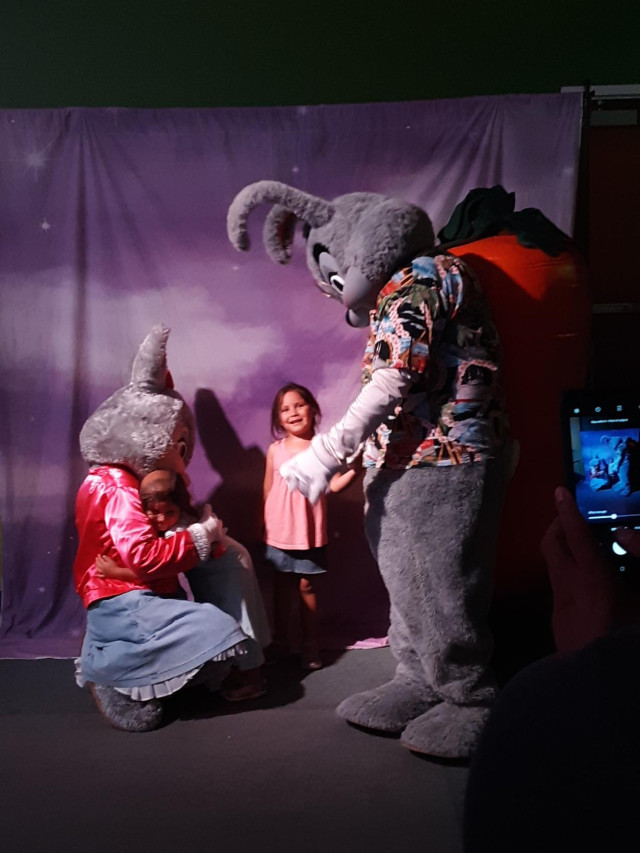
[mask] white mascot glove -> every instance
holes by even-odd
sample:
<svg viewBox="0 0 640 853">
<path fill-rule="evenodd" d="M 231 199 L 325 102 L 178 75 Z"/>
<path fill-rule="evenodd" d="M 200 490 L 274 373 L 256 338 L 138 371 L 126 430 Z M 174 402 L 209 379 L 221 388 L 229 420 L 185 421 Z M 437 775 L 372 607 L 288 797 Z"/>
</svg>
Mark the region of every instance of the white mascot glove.
<svg viewBox="0 0 640 853">
<path fill-rule="evenodd" d="M 341 465 L 336 465 L 331 469 L 326 467 L 320 460 L 314 450 L 313 440 L 311 446 L 296 455 L 281 465 L 279 471 L 291 492 L 297 490 L 313 504 L 317 502 L 322 494 L 326 492 L 333 473 L 339 469 Z"/>
<path fill-rule="evenodd" d="M 224 540 L 226 531 L 221 521 L 213 512 L 210 505 L 206 504 L 203 509 L 202 517 L 198 523 L 191 524 L 187 529 L 191 536 L 199 556 L 201 560 L 205 560 L 209 556 L 211 545 L 215 542 L 219 542 Z"/>
<path fill-rule="evenodd" d="M 402 403 L 412 384 L 411 371 L 394 368 L 382 367 L 373 371 L 372 380 L 363 388 L 342 419 L 326 433 L 314 436 L 310 447 L 286 462 L 279 469 L 291 492 L 297 489 L 314 504 L 326 490 L 333 474 L 341 469 L 360 452 L 362 443 L 389 414 L 393 413 L 396 407 Z"/>
</svg>

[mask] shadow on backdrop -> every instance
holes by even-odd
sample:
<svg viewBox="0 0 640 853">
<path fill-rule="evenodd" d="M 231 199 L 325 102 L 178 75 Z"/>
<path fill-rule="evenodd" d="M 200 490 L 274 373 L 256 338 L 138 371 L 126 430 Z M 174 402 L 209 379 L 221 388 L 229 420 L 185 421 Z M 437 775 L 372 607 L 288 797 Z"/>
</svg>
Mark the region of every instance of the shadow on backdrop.
<svg viewBox="0 0 640 853">
<path fill-rule="evenodd" d="M 209 389 L 198 389 L 195 396 L 194 407 L 198 436 L 209 463 L 221 478 L 221 483 L 210 492 L 207 499 L 215 513 L 219 515 L 232 536 L 248 548 L 253 558 L 257 563 L 262 527 L 262 494 L 265 460 L 262 450 L 256 446 L 244 448 L 213 391 Z"/>
</svg>

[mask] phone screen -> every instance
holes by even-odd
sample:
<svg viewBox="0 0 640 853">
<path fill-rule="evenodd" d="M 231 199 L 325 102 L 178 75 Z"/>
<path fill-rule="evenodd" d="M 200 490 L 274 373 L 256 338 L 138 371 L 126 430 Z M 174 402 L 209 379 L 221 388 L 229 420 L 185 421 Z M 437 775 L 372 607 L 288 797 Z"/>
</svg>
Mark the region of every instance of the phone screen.
<svg viewBox="0 0 640 853">
<path fill-rule="evenodd" d="M 563 401 L 563 420 L 568 484 L 574 495 L 579 509 L 605 547 L 620 572 L 640 569 L 640 561 L 632 557 L 614 540 L 613 533 L 617 527 L 634 527 L 640 530 L 640 405 L 639 398 L 631 399 L 625 395 L 598 394 L 593 392 L 570 392 Z"/>
</svg>

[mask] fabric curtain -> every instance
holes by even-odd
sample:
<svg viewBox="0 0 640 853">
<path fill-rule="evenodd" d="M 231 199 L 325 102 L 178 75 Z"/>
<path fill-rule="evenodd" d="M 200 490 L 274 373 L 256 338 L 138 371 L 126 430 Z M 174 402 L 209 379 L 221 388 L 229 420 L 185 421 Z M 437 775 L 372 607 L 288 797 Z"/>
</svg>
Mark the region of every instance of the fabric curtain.
<svg viewBox="0 0 640 853">
<path fill-rule="evenodd" d="M 288 380 L 306 384 L 318 397 L 326 427 L 339 418 L 359 388 L 359 365 L 367 332 L 346 326 L 343 309 L 317 292 L 305 265 L 302 236 L 295 237 L 293 263 L 283 268 L 268 261 L 261 244 L 262 208 L 253 212 L 249 222 L 252 250 L 238 255 L 226 240 L 225 216 L 233 196 L 252 180 L 275 179 L 328 198 L 361 189 L 395 195 L 423 206 L 439 230 L 470 189 L 500 184 L 516 196 L 516 208 L 537 207 L 567 234 L 572 230 L 581 120 L 580 93 L 373 104 L 270 108 L 136 110 L 80 108 L 0 111 L 0 270 L 2 602 L 0 656 L 70 656 L 79 651 L 85 616 L 70 579 L 76 544 L 73 501 L 87 470 L 78 450 L 78 434 L 86 417 L 114 390 L 127 382 L 136 348 L 155 322 L 169 325 L 168 362 L 176 386 L 196 412 L 199 442 L 190 469 L 194 499 L 210 499 L 234 536 L 259 553 L 261 488 L 273 395 Z M 336 642 L 357 640 L 385 632 L 385 595 L 362 534 L 360 489 L 337 495 L 330 511 L 331 557 L 324 611 L 325 630 Z"/>
</svg>

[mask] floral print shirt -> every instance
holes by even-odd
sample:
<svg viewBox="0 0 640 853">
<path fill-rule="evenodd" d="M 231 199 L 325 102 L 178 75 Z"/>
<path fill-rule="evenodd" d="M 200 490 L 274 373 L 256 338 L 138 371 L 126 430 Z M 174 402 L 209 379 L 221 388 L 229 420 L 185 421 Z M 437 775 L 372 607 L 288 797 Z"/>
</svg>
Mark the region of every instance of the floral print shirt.
<svg viewBox="0 0 640 853">
<path fill-rule="evenodd" d="M 365 443 L 363 461 L 365 467 L 404 469 L 415 467 L 455 465 L 494 457 L 503 442 L 506 429 L 506 416 L 500 379 L 500 342 L 482 291 L 473 274 L 463 261 L 449 254 L 432 257 L 418 257 L 407 267 L 396 273 L 379 293 L 376 308 L 370 316 L 370 335 L 363 359 L 363 385 L 369 382 L 375 369 L 385 367 L 411 370 L 415 382 L 406 398 Z"/>
</svg>

